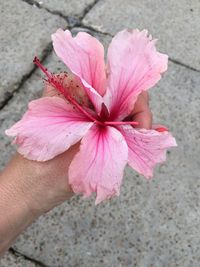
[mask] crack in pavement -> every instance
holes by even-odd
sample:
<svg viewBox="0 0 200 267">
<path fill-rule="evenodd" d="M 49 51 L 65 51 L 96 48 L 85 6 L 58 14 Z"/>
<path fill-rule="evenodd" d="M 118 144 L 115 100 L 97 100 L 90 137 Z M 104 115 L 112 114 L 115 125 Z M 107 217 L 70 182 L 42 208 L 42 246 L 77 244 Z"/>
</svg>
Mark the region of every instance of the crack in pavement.
<svg viewBox="0 0 200 267">
<path fill-rule="evenodd" d="M 78 24 L 78 27 L 83 27 L 81 28 L 86 29 L 92 32 L 94 32 L 98 34 L 98 33 L 101 34 L 106 35 L 112 38 L 115 36 L 111 34 L 110 33 L 99 30 L 96 29 L 91 26 L 88 26 L 83 23 L 82 22 L 79 26 Z M 180 65 L 181 66 L 189 69 L 196 72 L 200 72 L 200 70 L 195 68 L 191 66 L 181 62 L 177 60 L 170 57 L 169 56 L 169 61 L 177 65 Z"/>
<path fill-rule="evenodd" d="M 96 29 L 91 26 L 86 25 L 82 22 L 84 18 L 98 2 L 102 1 L 100 0 L 94 0 L 94 2 L 86 7 L 83 11 L 81 15 L 77 16 L 66 16 L 61 13 L 62 12 L 57 11 L 53 11 L 48 9 L 49 8 L 44 7 L 34 0 L 21 0 L 31 5 L 34 5 L 38 7 L 39 8 L 45 9 L 45 10 L 54 15 L 58 15 L 66 20 L 69 26 L 67 27 L 70 31 L 73 28 L 77 27 L 81 27 L 93 32 L 103 34 L 111 37 L 115 37 L 112 34 Z M 170 57 L 169 56 L 169 61 L 173 62 L 173 63 L 187 68 L 194 71 L 199 72 L 200 72 L 200 70 L 197 69 L 191 66 L 181 62 L 177 60 Z"/>
<path fill-rule="evenodd" d="M 96 29 L 91 26 L 84 25 L 82 22 L 78 25 L 77 25 L 74 27 L 72 28 L 79 27 L 80 27 L 89 31 L 92 32 L 99 34 L 102 34 L 110 37 L 113 38 L 113 35 L 107 32 L 106 32 L 99 30 Z"/>
<path fill-rule="evenodd" d="M 200 70 L 197 69 L 193 67 L 179 61 L 170 57 L 169 56 L 169 61 L 170 61 L 175 64 L 178 65 L 182 66 L 196 72 L 200 72 Z"/>
<path fill-rule="evenodd" d="M 34 65 L 30 72 L 26 74 L 23 75 L 21 79 L 18 83 L 18 85 L 16 89 L 12 92 L 12 94 L 3 101 L 0 107 L 0 110 L 2 110 L 9 102 L 14 96 L 15 93 L 20 91 L 20 89 L 29 78 L 30 78 L 37 68 L 35 65 Z M 50 42 L 45 49 L 42 51 L 41 62 L 43 62 L 48 56 L 52 51 L 52 45 Z"/>
<path fill-rule="evenodd" d="M 8 251 L 13 255 L 17 257 L 17 256 L 21 256 L 22 257 L 26 260 L 30 262 L 35 263 L 37 267 L 51 267 L 47 265 L 46 265 L 40 261 L 36 260 L 33 258 L 23 254 L 24 253 L 22 253 L 11 247 Z"/>
<path fill-rule="evenodd" d="M 94 6 L 99 2 L 101 1 L 99 0 L 94 0 L 94 2 L 90 4 L 83 10 L 82 15 L 81 17 L 80 15 L 80 20 L 82 20 L 87 14 L 88 13 L 89 13 Z"/>
<path fill-rule="evenodd" d="M 90 4 L 86 6 L 83 10 L 80 15 L 69 16 L 62 13 L 63 12 L 58 11 L 54 11 L 46 7 L 34 0 L 21 0 L 24 2 L 30 5 L 35 6 L 38 8 L 43 9 L 50 13 L 54 15 L 57 15 L 66 20 L 69 26 L 68 28 L 76 27 L 80 26 L 81 22 L 81 21 L 86 15 L 100 0 L 94 0 L 93 3 Z"/>
</svg>

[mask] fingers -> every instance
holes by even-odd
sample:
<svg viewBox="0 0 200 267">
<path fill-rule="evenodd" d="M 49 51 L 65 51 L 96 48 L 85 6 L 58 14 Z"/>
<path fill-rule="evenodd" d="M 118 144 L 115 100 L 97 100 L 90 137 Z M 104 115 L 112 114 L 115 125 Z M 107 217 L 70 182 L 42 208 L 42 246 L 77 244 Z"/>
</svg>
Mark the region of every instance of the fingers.
<svg viewBox="0 0 200 267">
<path fill-rule="evenodd" d="M 144 111 L 137 114 L 133 117 L 133 120 L 138 122 L 139 123 L 137 127 L 139 128 L 150 129 L 151 129 L 152 123 L 152 114 L 150 110 L 148 111 Z"/>
<path fill-rule="evenodd" d="M 134 109 L 132 115 L 133 120 L 138 122 L 140 124 L 136 127 L 140 128 L 151 129 L 152 125 L 152 113 L 149 106 L 149 97 L 147 92 L 145 91 L 140 94 L 136 103 L 135 104 Z"/>
<path fill-rule="evenodd" d="M 140 95 L 141 96 L 145 99 L 148 106 L 149 106 L 149 95 L 147 91 L 143 91 Z"/>
</svg>

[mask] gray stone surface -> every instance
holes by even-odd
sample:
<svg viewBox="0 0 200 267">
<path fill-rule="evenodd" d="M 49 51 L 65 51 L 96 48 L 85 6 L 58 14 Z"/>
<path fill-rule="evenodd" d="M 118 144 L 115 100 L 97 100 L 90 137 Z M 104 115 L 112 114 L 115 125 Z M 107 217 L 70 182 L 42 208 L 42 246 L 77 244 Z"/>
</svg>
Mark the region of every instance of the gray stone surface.
<svg viewBox="0 0 200 267">
<path fill-rule="evenodd" d="M 19 252 L 39 260 L 48 266 L 55 267 L 74 266 L 95 267 L 132 266 L 149 267 L 199 267 L 200 257 L 200 181 L 199 177 L 200 165 L 200 149 L 199 145 L 200 137 L 200 127 L 199 123 L 200 109 L 200 98 L 199 91 L 200 77 L 199 73 L 170 62 L 168 73 L 155 89 L 151 90 L 152 99 L 151 103 L 154 114 L 155 121 L 166 124 L 177 138 L 178 148 L 171 151 L 165 164 L 157 168 L 154 179 L 148 182 L 127 167 L 120 197 L 107 201 L 96 207 L 94 205 L 94 199 L 83 200 L 79 197 L 75 197 L 70 201 L 43 216 L 28 229 L 24 234 L 19 237 L 14 246 Z M 24 85 L 19 92 L 0 113 L 1 131 L 0 152 L 3 156 L 0 160 L 2 167 L 11 151 L 8 138 L 3 133 L 6 128 L 19 118 L 26 108 L 27 101 L 40 95 L 42 84 L 37 71 Z M 52 70 L 57 71 L 63 70 L 63 65 L 57 62 L 54 56 L 50 56 L 46 62 L 47 66 Z M 101 35 L 101 39 L 108 43 L 108 37 Z"/>
<path fill-rule="evenodd" d="M 44 7 L 50 10 L 50 11 L 57 12 L 61 13 L 63 16 L 72 17 L 77 17 L 82 16 L 84 10 L 94 3 L 96 1 L 92 0 L 81 0 L 77 1 L 65 0 L 44 0 L 40 1 L 38 0 L 34 2 L 36 2 L 41 6 L 39 7 Z"/>
<path fill-rule="evenodd" d="M 12 253 L 8 252 L 0 259 L 0 267 L 39 267 L 39 265 L 34 263 L 30 261 L 25 259 L 24 257 L 17 255 L 13 255 Z"/>
<path fill-rule="evenodd" d="M 138 0 L 134 1 L 130 0 L 103 0 L 94 6 L 94 7 L 86 16 L 83 21 L 85 25 L 91 26 L 99 30 L 113 34 L 125 28 L 137 28 L 142 29 L 147 28 L 154 38 L 159 38 L 159 45 L 163 51 L 168 53 L 170 57 L 194 68 L 200 70 L 200 47 L 199 43 L 200 37 L 200 26 L 199 28 L 200 21 L 199 17 L 200 11 L 200 2 L 197 0 L 190 0 L 192 1 L 184 0 L 177 1 L 171 0 L 167 1 L 157 0 Z"/>
<path fill-rule="evenodd" d="M 17 89 L 21 81 L 34 67 L 32 61 L 35 55 L 42 56 L 45 49 L 50 42 L 50 36 L 58 27 L 66 27 L 67 25 L 66 21 L 57 15 L 52 15 L 46 11 L 32 6 L 20 0 L 12 0 L 6 1 L 0 0 L 0 52 L 0 108 L 2 103 L 12 95 L 13 91 Z"/>
<path fill-rule="evenodd" d="M 0 153 L 2 156 L 0 162 L 0 168 L 2 168 L 8 160 L 10 156 L 10 153 L 14 152 L 15 150 L 13 146 L 10 146 L 10 141 L 4 134 L 5 130 L 15 122 L 20 119 L 22 114 L 26 111 L 28 102 L 41 96 L 43 87 L 43 75 L 39 69 L 31 77 L 31 78 L 27 80 L 20 90 L 20 92 L 14 93 L 13 97 L 5 107 L 1 110 L 0 115 L 1 134 L 0 135 Z M 47 65 L 52 72 L 59 72 L 65 68 L 64 64 L 60 62 L 57 58 L 55 60 L 55 54 L 54 57 L 50 56 L 49 59 L 50 64 Z"/>
</svg>

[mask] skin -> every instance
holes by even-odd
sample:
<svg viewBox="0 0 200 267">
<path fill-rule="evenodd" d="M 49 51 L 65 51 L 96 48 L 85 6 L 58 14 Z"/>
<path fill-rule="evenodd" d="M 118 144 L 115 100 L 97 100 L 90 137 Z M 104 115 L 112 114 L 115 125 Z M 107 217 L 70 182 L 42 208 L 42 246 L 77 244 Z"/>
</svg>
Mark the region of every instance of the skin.
<svg viewBox="0 0 200 267">
<path fill-rule="evenodd" d="M 23 232 L 28 226 L 40 216 L 69 199 L 73 194 L 68 182 L 68 178 L 67 175 L 69 166 L 74 156 L 77 152 L 79 148 L 79 144 L 76 144 L 64 153 L 46 162 L 39 162 L 27 160 L 18 153 L 13 157 L 8 165 L 0 174 L 0 255 L 4 253 L 9 247 L 19 234 Z M 147 92 L 143 92 L 138 98 L 133 111 L 131 115 L 133 120 L 139 122 L 139 128 L 143 128 L 150 129 L 152 124 L 152 114 L 149 107 L 149 98 Z M 52 96 L 57 94 L 51 90 L 46 90 L 43 96 Z"/>
</svg>

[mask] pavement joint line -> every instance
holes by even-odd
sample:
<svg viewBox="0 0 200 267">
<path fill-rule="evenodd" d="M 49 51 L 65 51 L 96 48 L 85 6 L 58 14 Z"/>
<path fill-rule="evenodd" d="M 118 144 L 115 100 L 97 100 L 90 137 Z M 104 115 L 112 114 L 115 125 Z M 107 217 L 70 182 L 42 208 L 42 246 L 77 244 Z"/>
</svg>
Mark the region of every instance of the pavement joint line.
<svg viewBox="0 0 200 267">
<path fill-rule="evenodd" d="M 48 8 L 43 6 L 44 5 L 40 5 L 37 1 L 33 0 L 21 0 L 24 2 L 30 5 L 35 5 L 37 8 L 46 10 L 48 12 L 53 15 L 57 15 L 64 19 L 69 24 L 68 29 L 71 29 L 73 27 L 78 27 L 83 19 L 87 14 L 100 0 L 94 0 L 92 4 L 87 5 L 79 16 L 69 16 L 65 15 L 61 12 L 57 11 L 53 11 Z"/>
<path fill-rule="evenodd" d="M 13 90 L 12 94 L 3 101 L 0 107 L 0 111 L 5 107 L 14 96 L 15 93 L 20 91 L 21 85 L 22 87 L 24 83 L 29 79 L 36 69 L 36 67 L 34 66 L 29 73 L 23 75 L 19 83 L 18 84 L 17 88 L 14 90 Z"/>
<path fill-rule="evenodd" d="M 31 257 L 27 256 L 24 254 L 11 247 L 8 251 L 13 255 L 16 256 L 20 256 L 24 258 L 26 260 L 30 262 L 34 263 L 39 267 L 51 267 L 49 266 L 48 266 L 43 263 L 42 262 L 35 259 Z"/>
<path fill-rule="evenodd" d="M 81 22 L 80 24 L 75 26 L 74 28 L 77 27 L 83 27 L 81 28 L 86 29 L 90 31 L 94 32 L 98 34 L 98 33 L 101 34 L 106 35 L 112 38 L 115 37 L 113 35 L 107 32 L 101 31 L 96 29 L 91 26 L 88 26 Z"/>
<path fill-rule="evenodd" d="M 94 0 L 94 2 L 87 6 L 85 8 L 80 16 L 66 16 L 61 13 L 62 12 L 57 11 L 53 11 L 39 4 L 37 1 L 33 0 L 21 0 L 23 1 L 27 3 L 27 4 L 34 5 L 41 9 L 45 9 L 48 12 L 54 15 L 57 15 L 61 17 L 67 21 L 68 25 L 67 29 L 71 30 L 72 29 L 76 27 L 81 27 L 93 32 L 103 34 L 109 36 L 113 38 L 114 37 L 112 34 L 96 29 L 91 26 L 85 25 L 83 22 L 84 17 L 86 16 L 97 3 L 101 1 L 102 0 Z M 187 68 L 194 71 L 199 72 L 200 72 L 200 70 L 193 68 L 193 67 L 179 61 L 171 58 L 169 56 L 169 61 L 173 62 L 173 63 Z"/>
<path fill-rule="evenodd" d="M 99 1 L 100 3 L 100 0 L 94 0 L 93 3 L 92 3 L 85 7 L 85 9 L 83 11 L 81 16 L 80 17 L 80 21 L 83 20 L 83 19 L 92 9 Z"/>
<path fill-rule="evenodd" d="M 36 1 L 34 0 L 21 0 L 24 2 L 32 6 L 35 6 L 40 9 L 43 9 L 50 13 L 54 15 L 57 15 L 61 17 L 67 21 L 67 16 L 64 16 L 61 12 L 57 11 L 53 11 L 49 9 L 48 8 L 41 5 Z"/>
<path fill-rule="evenodd" d="M 170 61 L 175 64 L 178 65 L 182 66 L 196 72 L 200 72 L 200 70 L 197 69 L 190 66 L 175 59 L 169 57 L 169 61 Z"/>
<path fill-rule="evenodd" d="M 19 92 L 21 88 L 24 84 L 32 75 L 36 70 L 37 68 L 34 64 L 33 67 L 30 71 L 29 73 L 23 75 L 19 83 L 18 84 L 17 88 L 13 91 L 11 95 L 6 99 L 5 100 L 0 107 L 0 112 L 10 101 L 14 97 L 15 93 Z M 43 51 L 42 54 L 41 58 L 41 62 L 42 62 L 49 56 L 52 51 L 52 46 L 51 42 L 50 42 Z"/>
<path fill-rule="evenodd" d="M 109 36 L 112 38 L 115 36 L 111 34 L 110 33 L 99 30 L 96 29 L 91 26 L 88 26 L 81 22 L 79 25 L 75 26 L 76 27 L 83 27 L 81 28 L 86 29 L 93 32 Z M 169 61 L 177 65 L 180 65 L 181 66 L 189 69 L 196 72 L 200 72 L 200 70 L 197 69 L 188 65 L 177 60 L 170 57 L 169 56 Z"/>
<path fill-rule="evenodd" d="M 9 93 L 8 96 L 6 96 L 5 100 L 2 101 L 0 107 L 0 111 L 5 107 L 14 96 L 15 93 L 19 92 L 21 87 L 26 81 L 27 80 L 29 79 L 34 72 L 36 68 L 34 66 L 30 71 L 30 72 L 23 75 L 22 76 L 19 82 L 18 81 L 16 82 L 17 86 L 15 90 L 12 91 L 12 93 Z"/>
</svg>

